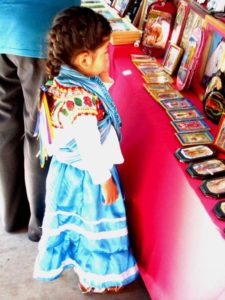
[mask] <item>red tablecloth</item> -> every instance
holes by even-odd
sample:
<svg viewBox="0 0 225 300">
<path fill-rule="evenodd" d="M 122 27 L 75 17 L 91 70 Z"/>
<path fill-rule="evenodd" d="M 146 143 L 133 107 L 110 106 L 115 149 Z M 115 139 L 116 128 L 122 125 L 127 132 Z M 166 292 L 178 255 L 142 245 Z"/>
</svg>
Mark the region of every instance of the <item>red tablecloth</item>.
<svg viewBox="0 0 225 300">
<path fill-rule="evenodd" d="M 175 135 L 175 130 L 170 123 L 170 119 L 163 108 L 147 93 L 143 86 L 143 80 L 141 74 L 132 63 L 130 59 L 130 53 L 141 53 L 139 49 L 129 45 L 125 46 L 114 46 L 110 48 L 111 58 L 111 76 L 115 79 L 115 84 L 111 89 L 111 93 L 120 113 L 123 124 L 122 132 L 123 136 L 121 146 L 126 161 L 119 169 L 127 200 L 128 217 L 131 239 L 142 277 L 153 300 L 225 300 L 225 235 L 223 231 L 225 222 L 218 220 L 211 210 L 218 200 L 205 197 L 199 189 L 201 180 L 191 178 L 186 171 L 187 164 L 179 162 L 174 155 L 175 150 L 181 146 Z M 202 102 L 191 92 L 181 92 L 187 97 L 202 111 Z M 217 128 L 206 120 L 214 136 Z M 125 71 L 130 71 L 127 76 Z"/>
</svg>

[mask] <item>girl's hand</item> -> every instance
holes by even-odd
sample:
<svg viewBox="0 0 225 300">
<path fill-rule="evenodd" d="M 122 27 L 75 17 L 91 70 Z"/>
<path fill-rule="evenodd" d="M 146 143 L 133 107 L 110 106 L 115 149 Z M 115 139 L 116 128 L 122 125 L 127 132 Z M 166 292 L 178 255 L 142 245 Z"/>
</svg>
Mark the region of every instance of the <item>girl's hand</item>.
<svg viewBox="0 0 225 300">
<path fill-rule="evenodd" d="M 117 200 L 118 196 L 118 190 L 116 185 L 112 177 L 110 177 L 105 183 L 101 185 L 102 193 L 105 200 L 104 204 L 109 205 L 113 203 Z"/>
</svg>

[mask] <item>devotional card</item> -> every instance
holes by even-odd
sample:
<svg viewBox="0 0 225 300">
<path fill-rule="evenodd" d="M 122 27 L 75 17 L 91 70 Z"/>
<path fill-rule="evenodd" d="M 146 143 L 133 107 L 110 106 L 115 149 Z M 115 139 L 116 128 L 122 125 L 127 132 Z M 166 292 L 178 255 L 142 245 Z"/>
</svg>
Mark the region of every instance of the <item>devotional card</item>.
<svg viewBox="0 0 225 300">
<path fill-rule="evenodd" d="M 194 107 L 192 103 L 189 99 L 185 98 L 178 98 L 176 99 L 168 99 L 160 100 L 160 104 L 167 110 L 185 109 L 188 108 Z"/>
<path fill-rule="evenodd" d="M 159 91 L 163 92 L 166 91 L 170 91 L 168 90 L 175 92 L 173 91 L 177 91 L 168 83 L 163 83 L 165 84 L 157 83 L 159 84 L 151 83 L 145 83 L 143 84 L 146 90 L 150 93 L 150 92 Z"/>
<path fill-rule="evenodd" d="M 215 198 L 224 198 L 225 196 L 225 177 L 220 177 L 220 178 L 204 180 L 200 186 L 201 191 L 207 196 Z"/>
<path fill-rule="evenodd" d="M 152 91 L 151 93 L 154 98 L 158 101 L 166 100 L 177 99 L 183 98 L 183 95 L 177 91 L 175 90 L 173 91 Z"/>
<path fill-rule="evenodd" d="M 212 134 L 208 131 L 203 132 L 185 133 L 175 133 L 176 136 L 182 145 L 190 145 L 205 144 L 209 144 L 213 142 L 213 138 Z"/>
<path fill-rule="evenodd" d="M 212 158 L 214 159 L 205 160 L 200 162 L 190 163 L 186 169 L 190 176 L 201 179 L 208 179 L 214 177 L 222 176 L 225 175 L 225 164 L 223 160 L 216 158 Z"/>
<path fill-rule="evenodd" d="M 216 156 L 216 150 L 210 146 L 206 145 L 195 145 L 197 146 L 183 147 L 176 150 L 175 155 L 178 160 L 182 162 L 193 162 L 205 159 L 208 159 Z"/>
<path fill-rule="evenodd" d="M 165 75 L 143 75 L 143 78 L 146 83 L 172 83 L 173 81 L 172 77 L 171 77 L 167 74 L 165 72 Z"/>
<path fill-rule="evenodd" d="M 175 121 L 171 121 L 172 126 L 174 127 L 177 132 L 193 132 L 206 131 L 210 130 L 210 128 L 206 123 L 204 120 L 200 119 L 197 119 L 193 120 L 187 120 Z"/>
<path fill-rule="evenodd" d="M 194 108 L 189 108 L 189 109 L 171 110 L 167 111 L 172 120 L 182 120 L 199 119 L 203 119 L 204 117 L 198 109 Z"/>
<path fill-rule="evenodd" d="M 216 147 L 222 151 L 225 151 L 225 114 L 223 114 L 220 120 L 216 136 L 215 137 L 214 144 Z"/>
<path fill-rule="evenodd" d="M 171 75 L 173 75 L 173 74 L 177 68 L 180 61 L 183 53 L 183 49 L 180 47 L 174 44 L 170 43 L 165 54 L 163 64 L 165 71 Z"/>
</svg>

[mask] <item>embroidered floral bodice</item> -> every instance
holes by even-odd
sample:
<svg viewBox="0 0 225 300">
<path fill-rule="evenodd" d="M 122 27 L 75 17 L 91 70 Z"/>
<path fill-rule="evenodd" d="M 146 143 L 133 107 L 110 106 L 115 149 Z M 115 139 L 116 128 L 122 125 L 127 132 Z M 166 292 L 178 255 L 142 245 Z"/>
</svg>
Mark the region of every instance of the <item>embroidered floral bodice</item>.
<svg viewBox="0 0 225 300">
<path fill-rule="evenodd" d="M 110 171 L 113 165 L 123 163 L 123 158 L 115 129 L 111 124 L 110 119 L 105 110 L 100 99 L 95 95 L 81 87 L 70 87 L 62 86 L 54 81 L 52 86 L 48 87 L 48 94 L 52 101 L 50 108 L 54 131 L 54 141 L 51 150 L 51 155 L 54 155 L 58 160 L 72 165 L 80 169 L 88 170 L 94 183 L 100 184 L 106 181 L 111 175 Z M 106 137 L 101 141 L 102 136 L 99 129 L 99 124 L 104 122 L 108 128 Z M 79 160 L 77 158 L 79 153 Z"/>
<path fill-rule="evenodd" d="M 52 86 L 49 89 L 49 94 L 51 94 L 53 99 L 53 103 L 51 109 L 51 114 L 53 126 L 57 128 L 63 128 L 64 123 L 69 124 L 74 122 L 78 116 L 85 115 L 89 115 L 96 116 L 98 121 L 102 120 L 105 115 L 105 111 L 101 101 L 97 96 L 87 91 L 81 87 L 65 87 L 61 86 L 54 81 Z"/>
</svg>

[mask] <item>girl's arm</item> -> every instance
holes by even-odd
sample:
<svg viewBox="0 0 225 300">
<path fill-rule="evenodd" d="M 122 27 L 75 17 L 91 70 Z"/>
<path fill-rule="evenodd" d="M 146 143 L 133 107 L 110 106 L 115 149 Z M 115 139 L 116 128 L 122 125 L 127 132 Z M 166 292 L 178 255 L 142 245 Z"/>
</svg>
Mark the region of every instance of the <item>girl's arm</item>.
<svg viewBox="0 0 225 300">
<path fill-rule="evenodd" d="M 105 204 L 111 204 L 117 200 L 118 196 L 118 191 L 115 183 L 111 175 L 111 170 L 112 166 L 111 161 L 111 157 L 109 157 L 100 141 L 100 134 L 97 127 L 97 120 L 95 116 L 79 116 L 75 122 L 76 126 L 76 132 L 75 136 L 78 148 L 84 164 L 86 170 L 88 170 L 94 184 L 100 184 L 103 196 L 105 200 Z"/>
</svg>

